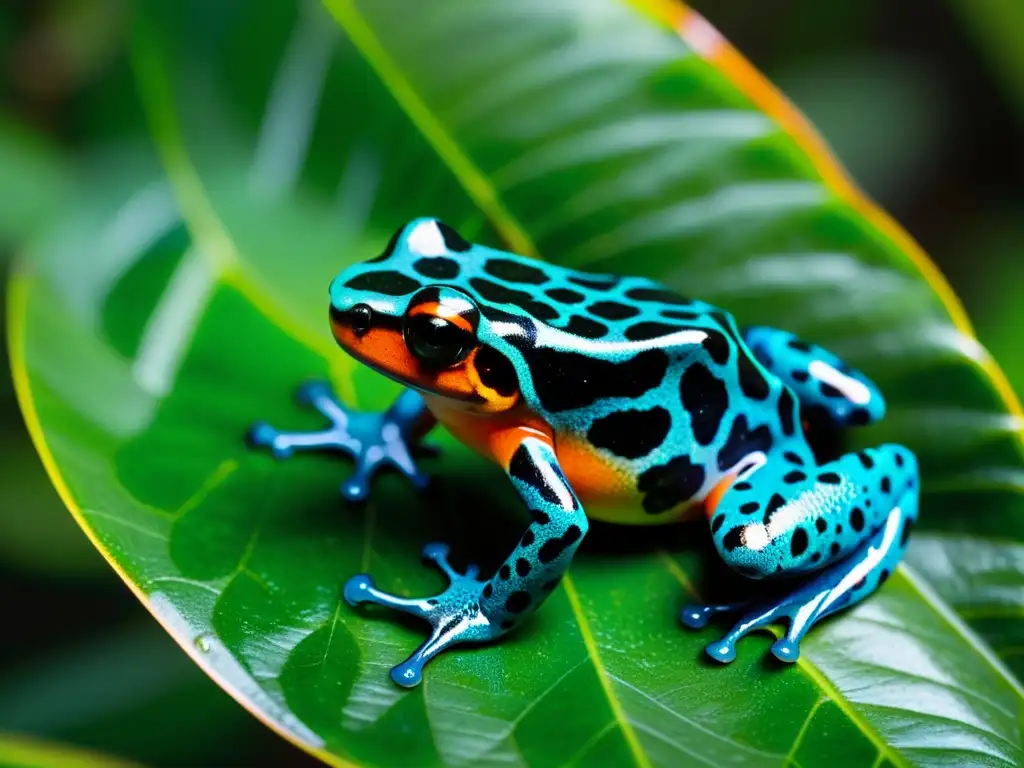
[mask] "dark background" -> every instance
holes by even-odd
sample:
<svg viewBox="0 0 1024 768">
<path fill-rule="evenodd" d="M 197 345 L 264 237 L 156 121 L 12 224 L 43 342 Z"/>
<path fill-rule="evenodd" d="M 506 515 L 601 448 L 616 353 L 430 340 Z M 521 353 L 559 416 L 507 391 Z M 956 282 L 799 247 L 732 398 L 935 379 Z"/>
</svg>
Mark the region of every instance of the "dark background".
<svg viewBox="0 0 1024 768">
<path fill-rule="evenodd" d="M 1024 122 L 1024 59 L 1015 42 L 1024 31 L 1024 5 L 1013 0 L 696 0 L 693 5 L 787 93 L 819 128 L 859 183 L 923 244 L 962 298 L 981 338 L 1001 363 L 1019 392 L 1024 385 L 1024 351 L 1018 339 L 1024 309 L 1018 309 L 1019 281 L 1024 278 L 1021 127 Z M 7 376 L 0 380 L 0 602 L 0 729 L 94 747 L 151 765 L 298 765 L 312 762 L 255 721 L 201 673 L 149 617 L 85 539 L 52 491 L 24 430 Z M 46 219 L 50 191 L 79 154 L 95 142 L 116 140 L 137 127 L 135 97 L 124 50 L 129 18 L 129 0 L 0 0 L 0 198 L 10 179 L 30 180 L 29 191 L 0 201 L 0 262 L 7 271 L 20 245 Z"/>
</svg>

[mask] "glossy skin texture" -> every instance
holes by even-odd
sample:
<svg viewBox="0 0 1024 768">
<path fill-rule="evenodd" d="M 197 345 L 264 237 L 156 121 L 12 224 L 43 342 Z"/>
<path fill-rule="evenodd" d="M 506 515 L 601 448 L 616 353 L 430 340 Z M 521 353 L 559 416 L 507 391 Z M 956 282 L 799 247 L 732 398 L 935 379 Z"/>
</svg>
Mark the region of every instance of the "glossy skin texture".
<svg viewBox="0 0 1024 768">
<path fill-rule="evenodd" d="M 306 385 L 299 394 L 332 421 L 329 429 L 313 434 L 287 433 L 256 424 L 249 439 L 283 457 L 298 448 L 334 448 L 356 458 L 356 471 L 342 488 L 348 499 L 365 499 L 373 470 L 387 463 L 405 473 L 420 488 L 427 482 L 412 460 L 413 448 L 436 421 L 505 470 L 533 520 L 494 577 L 482 581 L 474 568 L 461 576 L 448 565 L 444 545 L 430 544 L 423 553 L 447 573 L 452 586 L 437 597 L 409 600 L 378 591 L 368 575 L 353 576 L 344 589 L 349 603 L 375 602 L 424 618 L 434 629 L 426 643 L 391 673 L 399 685 L 416 685 L 426 662 L 454 643 L 492 641 L 521 623 L 554 590 L 586 532 L 588 515 L 624 524 L 663 524 L 706 515 L 717 551 L 728 565 L 750 579 L 798 577 L 790 594 L 744 605 L 687 606 L 682 622 L 698 629 L 716 612 L 744 610 L 733 630 L 706 650 L 718 661 L 731 661 L 740 636 L 785 616 L 790 628 L 772 649 L 781 660 L 796 660 L 800 639 L 818 619 L 863 599 L 885 580 L 901 558 L 918 509 L 917 460 L 907 448 L 887 444 L 818 466 L 801 424 L 808 420 L 834 427 L 854 427 L 884 416 L 885 402 L 873 383 L 825 350 L 773 328 L 738 329 L 728 312 L 682 297 L 647 279 L 577 272 L 469 243 L 441 221 L 419 218 L 398 229 L 382 255 L 341 272 L 330 285 L 330 325 L 339 344 L 355 358 L 410 387 L 385 415 L 349 413 L 321 384 Z"/>
</svg>

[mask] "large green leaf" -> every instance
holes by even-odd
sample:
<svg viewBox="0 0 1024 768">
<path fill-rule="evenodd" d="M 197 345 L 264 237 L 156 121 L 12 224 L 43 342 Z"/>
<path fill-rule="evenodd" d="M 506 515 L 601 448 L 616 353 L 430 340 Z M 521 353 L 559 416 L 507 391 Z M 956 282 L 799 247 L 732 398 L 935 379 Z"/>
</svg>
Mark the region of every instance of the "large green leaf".
<svg viewBox="0 0 1024 768">
<path fill-rule="evenodd" d="M 856 435 L 857 445 L 898 438 L 919 452 L 925 476 L 924 523 L 949 532 L 967 526 L 985 536 L 1015 513 L 1021 464 L 1016 403 L 944 282 L 908 236 L 854 190 L 801 119 L 699 18 L 670 3 L 637 7 L 614 0 L 527 0 L 511 3 L 328 0 L 335 28 L 311 5 L 218 3 L 200 34 L 184 3 L 153 2 L 141 12 L 135 41 L 136 75 L 168 178 L 106 174 L 13 286 L 13 345 L 22 403 L 52 477 L 81 525 L 148 607 L 201 666 L 264 721 L 327 762 L 384 765 L 594 764 L 1009 765 L 1021 763 L 1021 685 L 916 571 L 903 566 L 874 598 L 815 630 L 795 668 L 766 664 L 767 636 L 751 637 L 730 667 L 712 666 L 700 651 L 713 632 L 684 633 L 675 620 L 681 602 L 722 588 L 696 527 L 640 531 L 595 525 L 568 577 L 527 627 L 497 646 L 449 654 L 432 664 L 421 688 L 401 692 L 385 672 L 420 640 L 420 630 L 351 611 L 338 598 L 348 575 L 368 568 L 383 587 L 414 595 L 436 591 L 439 579 L 419 565 L 418 550 L 429 539 L 451 540 L 458 558 L 495 566 L 525 525 L 513 494 L 491 468 L 446 437 L 438 497 L 418 500 L 397 478 L 383 477 L 367 510 L 346 509 L 335 495 L 345 464 L 313 455 L 281 464 L 244 449 L 240 436 L 255 417 L 300 428 L 318 421 L 288 401 L 296 382 L 329 375 L 350 404 L 381 408 L 397 389 L 334 351 L 322 317 L 326 283 L 342 266 L 377 252 L 396 225 L 415 215 L 441 215 L 470 237 L 576 266 L 648 274 L 734 311 L 741 320 L 777 324 L 833 347 L 880 382 L 892 407 L 887 422 Z M 923 534 L 913 547 L 954 558 L 953 539 Z"/>
</svg>

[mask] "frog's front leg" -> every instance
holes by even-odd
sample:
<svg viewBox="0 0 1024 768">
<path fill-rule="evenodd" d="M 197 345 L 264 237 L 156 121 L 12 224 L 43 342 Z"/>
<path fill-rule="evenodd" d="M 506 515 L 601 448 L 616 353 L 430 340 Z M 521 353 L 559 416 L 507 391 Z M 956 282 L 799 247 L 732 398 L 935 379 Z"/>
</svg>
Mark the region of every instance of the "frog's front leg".
<svg viewBox="0 0 1024 768">
<path fill-rule="evenodd" d="M 311 432 L 290 432 L 280 431 L 264 423 L 253 424 L 246 436 L 252 446 L 269 447 L 276 458 L 285 458 L 298 450 L 323 450 L 338 451 L 355 458 L 355 469 L 341 486 L 341 492 L 349 501 L 362 501 L 368 496 L 370 481 L 377 470 L 389 465 L 406 475 L 417 489 L 426 488 L 430 478 L 418 469 L 412 455 L 413 445 L 422 450 L 426 447 L 415 444 L 436 422 L 421 396 L 412 390 L 404 390 L 389 409 L 382 413 L 351 411 L 339 402 L 326 382 L 312 381 L 299 387 L 296 397 L 300 404 L 311 406 L 329 420 L 330 425 L 323 430 Z"/>
<path fill-rule="evenodd" d="M 733 485 L 710 515 L 712 535 L 722 559 L 741 574 L 758 579 L 804 578 L 787 591 L 742 604 L 685 607 L 681 620 L 690 628 L 702 628 L 713 614 L 744 609 L 744 615 L 722 639 L 707 646 L 709 656 L 725 663 L 735 658 L 735 643 L 748 632 L 788 618 L 788 632 L 771 647 L 779 660 L 794 661 L 799 657 L 799 643 L 808 630 L 824 617 L 863 600 L 884 582 L 901 560 L 918 513 L 917 463 L 913 453 L 901 446 L 885 445 L 845 456 L 819 467 L 795 452 L 786 453 L 786 461 L 770 462 Z"/>
<path fill-rule="evenodd" d="M 495 639 L 518 625 L 537 609 L 557 584 L 569 566 L 576 549 L 587 530 L 587 519 L 576 497 L 561 471 L 551 445 L 540 438 L 528 437 L 520 442 L 507 463 L 506 471 L 534 519 L 512 552 L 490 580 L 478 580 L 476 566 L 470 566 L 464 574 L 458 574 L 447 562 L 447 546 L 432 543 L 424 549 L 424 557 L 439 566 L 450 579 L 450 586 L 438 596 L 422 599 L 407 599 L 379 591 L 367 574 L 356 575 L 346 584 L 344 595 L 349 604 L 376 603 L 426 620 L 433 628 L 429 638 L 407 660 L 392 669 L 391 678 L 401 686 L 410 687 L 419 683 L 424 665 L 447 648 L 460 643 L 481 643 Z"/>
</svg>

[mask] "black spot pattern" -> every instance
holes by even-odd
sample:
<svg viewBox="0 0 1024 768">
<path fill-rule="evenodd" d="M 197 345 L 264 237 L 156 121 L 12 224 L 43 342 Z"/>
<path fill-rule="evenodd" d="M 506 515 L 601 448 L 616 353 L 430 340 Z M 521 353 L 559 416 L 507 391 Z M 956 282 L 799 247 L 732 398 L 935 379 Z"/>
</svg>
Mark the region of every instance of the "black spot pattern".
<svg viewBox="0 0 1024 768">
<path fill-rule="evenodd" d="M 803 466 L 804 462 L 802 458 L 797 454 L 791 451 L 784 452 L 784 457 L 788 462 L 799 466 Z"/>
<path fill-rule="evenodd" d="M 856 454 L 859 460 L 865 469 L 869 470 L 874 467 L 875 463 L 871 456 L 864 451 L 861 451 Z"/>
<path fill-rule="evenodd" d="M 500 567 L 499 572 L 499 578 L 503 580 L 508 580 L 511 575 L 511 570 L 507 564 L 505 564 Z"/>
<path fill-rule="evenodd" d="M 806 353 L 810 353 L 812 349 L 811 345 L 798 339 L 792 339 L 787 342 L 788 347 L 794 350 Z"/>
<path fill-rule="evenodd" d="M 795 470 L 788 473 L 783 477 L 783 481 L 788 484 L 792 484 L 804 481 L 807 477 L 805 472 Z"/>
<path fill-rule="evenodd" d="M 534 299 L 529 293 L 504 286 L 482 278 L 473 278 L 469 283 L 485 300 L 500 303 L 512 304 L 519 307 L 535 318 L 544 321 L 554 320 L 559 317 L 559 312 L 549 305 Z"/>
<path fill-rule="evenodd" d="M 771 447 L 773 441 L 770 429 L 766 426 L 762 425 L 751 431 L 745 415 L 737 416 L 726 442 L 718 454 L 718 465 L 720 470 L 725 471 L 739 463 L 742 459 L 750 454 L 758 451 L 767 452 Z"/>
<path fill-rule="evenodd" d="M 668 410 L 659 406 L 647 411 L 633 410 L 617 411 L 594 421 L 587 433 L 587 438 L 592 445 L 627 459 L 635 459 L 645 456 L 660 445 L 668 435 L 671 425 L 671 416 Z"/>
<path fill-rule="evenodd" d="M 862 407 L 858 407 L 850 413 L 847 419 L 848 424 L 852 426 L 864 426 L 870 423 L 871 419 L 869 411 Z"/>
<path fill-rule="evenodd" d="M 509 473 L 513 478 L 517 479 L 535 489 L 544 500 L 556 505 L 560 505 L 561 501 L 555 488 L 549 485 L 531 457 L 529 451 L 525 445 L 520 445 L 514 453 L 509 465 Z"/>
<path fill-rule="evenodd" d="M 600 338 L 606 335 L 608 331 L 608 327 L 601 323 L 579 315 L 573 315 L 563 329 L 567 332 L 583 338 L 594 339 Z"/>
<path fill-rule="evenodd" d="M 547 282 L 549 278 L 543 270 L 514 260 L 498 258 L 491 258 L 486 261 L 484 269 L 488 274 L 506 282 L 541 285 Z"/>
<path fill-rule="evenodd" d="M 681 310 L 667 309 L 662 311 L 662 316 L 668 319 L 671 319 L 687 321 L 693 321 L 698 319 L 701 317 L 701 313 L 689 310 Z"/>
<path fill-rule="evenodd" d="M 460 272 L 460 268 L 458 263 L 452 259 L 445 257 L 426 257 L 417 260 L 412 267 L 420 274 L 428 278 L 448 280 L 456 278 Z"/>
<path fill-rule="evenodd" d="M 627 339 L 633 341 L 640 341 L 667 336 L 686 329 L 682 327 L 653 321 L 647 321 L 634 324 L 625 330 L 624 334 Z"/>
<path fill-rule="evenodd" d="M 796 403 L 792 394 L 788 388 L 784 388 L 781 393 L 778 399 L 778 411 L 780 424 L 784 435 L 791 436 L 795 435 L 796 425 L 796 419 L 795 415 L 796 407 Z"/>
<path fill-rule="evenodd" d="M 524 533 L 521 539 L 521 546 L 525 548 L 532 546 L 535 540 L 535 534 L 529 527 Z"/>
<path fill-rule="evenodd" d="M 701 445 L 709 445 L 714 441 L 729 406 L 729 399 L 727 389 L 723 381 L 714 376 L 706 366 L 695 362 L 683 374 L 680 381 L 681 401 L 691 420 L 691 430 L 696 441 Z"/>
<path fill-rule="evenodd" d="M 821 473 L 817 478 L 818 482 L 828 484 L 838 484 L 842 481 L 840 475 L 834 472 Z"/>
<path fill-rule="evenodd" d="M 546 295 L 553 300 L 565 304 L 576 304 L 584 301 L 585 297 L 582 293 L 569 289 L 561 288 L 555 288 L 545 291 Z"/>
<path fill-rule="evenodd" d="M 729 359 L 731 346 L 725 335 L 717 331 L 704 329 L 707 336 L 702 343 L 702 346 L 707 352 L 713 362 L 719 365 L 723 365 L 727 363 Z"/>
<path fill-rule="evenodd" d="M 797 527 L 792 533 L 790 545 L 791 549 L 791 553 L 794 557 L 798 557 L 806 551 L 809 541 L 808 532 L 802 527 Z"/>
<path fill-rule="evenodd" d="M 836 399 L 840 398 L 845 399 L 845 395 L 838 389 L 832 385 L 825 382 L 819 382 L 819 388 L 823 396 L 830 398 Z"/>
<path fill-rule="evenodd" d="M 891 482 L 890 477 L 886 476 L 881 479 L 880 486 L 883 493 L 888 494 L 891 492 Z"/>
<path fill-rule="evenodd" d="M 815 523 L 816 528 L 819 533 L 824 533 L 826 530 L 828 525 L 826 520 L 822 517 L 819 517 Z"/>
<path fill-rule="evenodd" d="M 830 547 L 830 556 L 834 557 L 839 554 L 841 548 L 838 542 L 833 542 Z"/>
<path fill-rule="evenodd" d="M 776 493 L 771 498 L 766 508 L 763 520 L 764 524 L 768 525 L 776 511 L 786 505 L 786 499 L 780 494 Z"/>
<path fill-rule="evenodd" d="M 634 288 L 626 292 L 626 297 L 637 301 L 654 302 L 677 305 L 682 305 L 691 304 L 690 300 L 676 293 L 666 289 L 650 288 Z"/>
<path fill-rule="evenodd" d="M 520 613 L 526 609 L 530 603 L 530 596 L 528 592 L 520 590 L 512 593 L 506 601 L 505 607 L 508 612 L 513 613 Z"/>
<path fill-rule="evenodd" d="M 531 569 L 529 562 L 524 558 L 518 558 L 516 562 L 516 572 L 519 577 L 526 577 L 530 573 Z"/>
<path fill-rule="evenodd" d="M 770 393 L 770 387 L 767 381 L 755 364 L 745 352 L 741 351 L 738 357 L 738 371 L 740 386 L 744 394 L 753 400 L 762 401 L 766 399 Z"/>
<path fill-rule="evenodd" d="M 581 538 L 582 532 L 578 525 L 572 523 L 562 536 L 553 538 L 544 543 L 541 547 L 538 553 L 538 557 L 541 562 L 546 564 L 551 562 L 558 558 L 567 548 Z"/>
<path fill-rule="evenodd" d="M 756 513 L 760 508 L 760 504 L 757 502 L 747 502 L 740 506 L 739 510 L 741 514 L 747 515 Z"/>
<path fill-rule="evenodd" d="M 712 521 L 711 528 L 711 534 L 716 534 L 721 527 L 724 523 L 726 517 L 722 514 L 718 514 Z"/>
<path fill-rule="evenodd" d="M 850 524 L 854 531 L 859 532 L 863 530 L 865 522 L 864 512 L 859 507 L 855 507 L 850 514 Z"/>
<path fill-rule="evenodd" d="M 898 468 L 904 468 L 905 460 L 902 454 L 897 452 L 894 456 L 894 460 Z"/>
<path fill-rule="evenodd" d="M 550 521 L 550 517 L 545 511 L 541 510 L 534 510 L 530 513 L 533 519 L 538 525 L 547 525 Z"/>
<path fill-rule="evenodd" d="M 612 301 L 599 301 L 589 306 L 587 309 L 590 313 L 607 320 L 621 320 L 631 318 L 639 314 L 640 310 L 633 306 Z"/>
<path fill-rule="evenodd" d="M 726 550 L 731 552 L 742 545 L 742 538 L 743 526 L 738 526 L 733 528 L 727 533 L 723 539 L 723 545 Z"/>
<path fill-rule="evenodd" d="M 664 512 L 693 498 L 704 484 L 705 472 L 702 466 L 693 463 L 688 456 L 679 456 L 663 465 L 652 467 L 641 474 L 638 479 L 638 491 L 644 494 L 642 505 L 646 513 L 653 514 Z"/>
<path fill-rule="evenodd" d="M 901 547 L 906 547 L 914 524 L 913 520 L 907 517 L 904 522 L 901 538 Z"/>
<path fill-rule="evenodd" d="M 480 381 L 484 386 L 494 390 L 501 396 L 508 397 L 516 393 L 519 387 L 517 375 L 514 367 L 508 359 L 492 347 L 484 345 L 480 347 L 473 361 Z"/>
<path fill-rule="evenodd" d="M 509 341 L 520 348 L 529 369 L 534 387 L 542 407 L 550 413 L 586 407 L 603 398 L 619 397 L 636 398 L 660 384 L 668 368 L 669 360 L 665 352 L 659 349 L 648 350 L 621 362 L 610 361 L 579 353 L 545 347 L 534 347 L 529 342 L 518 337 L 509 337 Z"/>
<path fill-rule="evenodd" d="M 742 481 L 735 484 L 731 489 L 742 492 L 752 490 L 752 485 L 748 482 Z"/>
<path fill-rule="evenodd" d="M 485 586 L 482 591 L 482 597 L 485 599 L 490 598 L 493 593 L 493 586 L 489 581 Z"/>
<path fill-rule="evenodd" d="M 437 221 L 437 225 L 446 246 L 450 251 L 457 252 L 464 252 L 469 251 L 473 245 L 466 240 L 453 228 L 449 225 L 443 222 Z"/>
<path fill-rule="evenodd" d="M 364 273 L 353 278 L 346 283 L 346 287 L 358 290 L 371 291 L 387 295 L 396 296 L 406 295 L 415 291 L 422 286 L 419 282 L 397 271 L 384 270 Z"/>
<path fill-rule="evenodd" d="M 796 381 L 800 383 L 805 383 L 809 380 L 810 376 L 809 372 L 802 370 L 795 370 L 791 373 L 791 377 Z"/>
<path fill-rule="evenodd" d="M 619 283 L 620 279 L 614 275 L 589 275 L 585 276 L 571 276 L 567 279 L 573 284 L 594 290 L 607 290 L 613 288 Z"/>
</svg>

